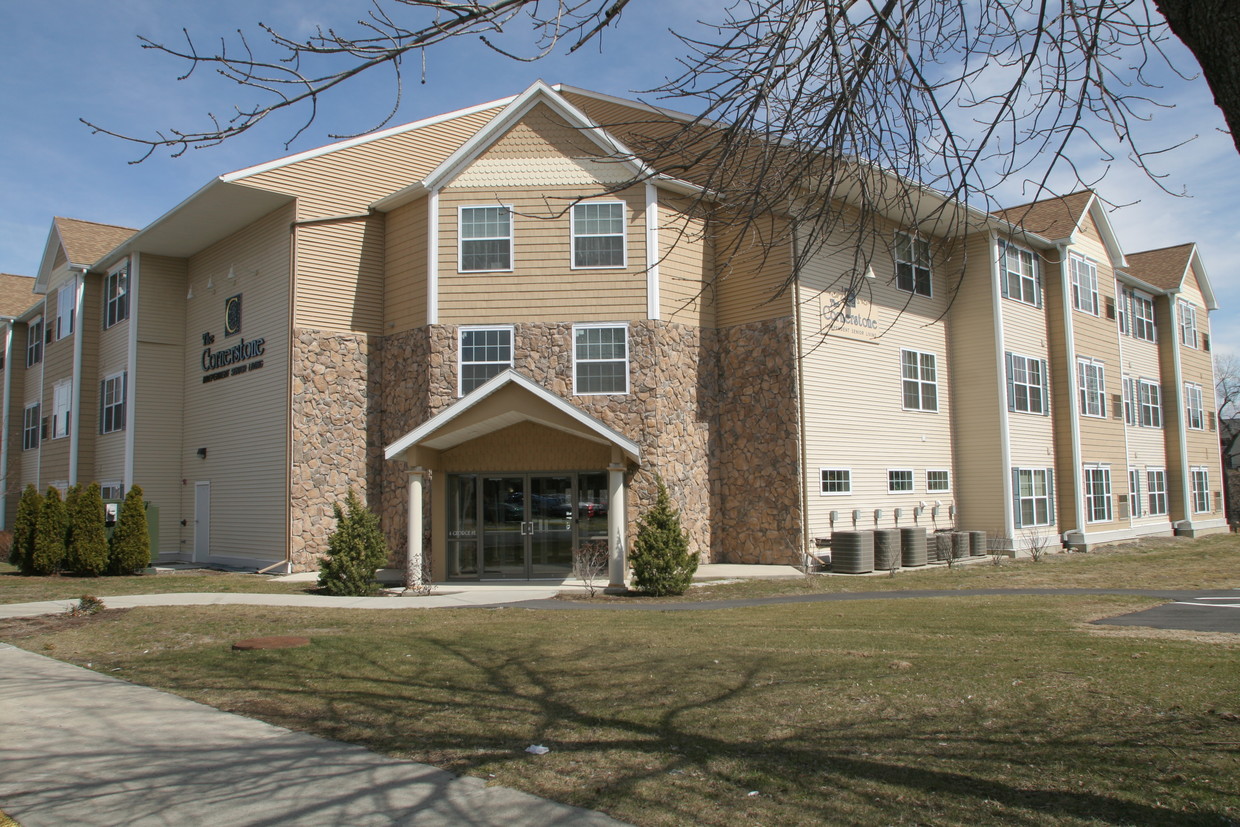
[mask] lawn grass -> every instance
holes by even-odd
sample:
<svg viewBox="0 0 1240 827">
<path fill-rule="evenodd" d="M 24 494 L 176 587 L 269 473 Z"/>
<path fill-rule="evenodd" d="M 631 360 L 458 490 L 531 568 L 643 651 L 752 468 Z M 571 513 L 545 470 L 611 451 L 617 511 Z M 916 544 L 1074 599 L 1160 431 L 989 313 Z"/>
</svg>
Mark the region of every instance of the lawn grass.
<svg viewBox="0 0 1240 827">
<path fill-rule="evenodd" d="M 22 576 L 9 563 L 0 563 L 0 604 L 79 598 L 84 594 L 104 596 L 175 593 L 224 592 L 297 594 L 306 592 L 317 585 L 312 582 L 298 582 L 278 581 L 269 576 L 204 570 L 146 575 L 95 578 L 68 576 Z"/>
<path fill-rule="evenodd" d="M 1240 819 L 1240 638 L 1182 633 L 1145 636 L 1138 630 L 1088 626 L 1083 621 L 1143 608 L 1158 601 L 1129 597 L 974 596 L 857 603 L 783 605 L 697 612 L 572 612 L 514 609 L 369 612 L 247 607 L 147 608 L 106 612 L 92 619 L 7 621 L 0 632 L 18 645 L 270 722 L 425 762 L 584 807 L 599 809 L 636 824 L 1228 824 Z M 302 649 L 233 653 L 232 640 L 271 634 L 305 634 L 313 643 Z M 531 743 L 551 748 L 546 756 L 525 754 Z"/>
</svg>

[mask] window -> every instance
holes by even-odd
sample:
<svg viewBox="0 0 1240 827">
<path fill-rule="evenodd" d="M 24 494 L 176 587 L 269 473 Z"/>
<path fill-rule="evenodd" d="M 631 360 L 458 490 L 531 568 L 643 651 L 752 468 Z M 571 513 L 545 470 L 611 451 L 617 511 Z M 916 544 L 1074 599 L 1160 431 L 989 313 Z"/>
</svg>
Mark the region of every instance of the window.
<svg viewBox="0 0 1240 827">
<path fill-rule="evenodd" d="M 126 415 L 125 400 L 127 379 L 125 371 L 106 377 L 101 384 L 100 398 L 101 402 L 100 425 L 100 433 L 105 434 L 124 430 L 126 425 Z"/>
<path fill-rule="evenodd" d="M 77 286 L 75 279 L 69 283 L 62 286 L 57 293 L 56 339 L 60 340 L 74 333 L 74 322 L 76 306 Z"/>
<path fill-rule="evenodd" d="M 128 264 L 112 272 L 107 276 L 104 287 L 104 301 L 105 305 L 104 322 L 105 329 L 127 319 L 129 315 Z"/>
<path fill-rule="evenodd" d="M 1197 328 L 1196 309 L 1193 305 L 1183 302 L 1179 302 L 1179 321 L 1180 341 L 1183 345 L 1193 348 L 1197 348 Z"/>
<path fill-rule="evenodd" d="M 22 444 L 23 450 L 30 450 L 38 447 L 40 443 L 41 415 L 41 404 L 37 402 L 25 406 L 23 417 L 23 440 Z"/>
<path fill-rule="evenodd" d="M 51 437 L 54 439 L 68 436 L 70 432 L 71 400 L 71 386 L 69 380 L 63 380 L 54 384 L 52 430 Z"/>
<path fill-rule="evenodd" d="M 1185 383 L 1185 398 L 1187 425 L 1189 429 L 1203 430 L 1205 426 L 1202 386 L 1192 383 Z"/>
<path fill-rule="evenodd" d="M 1098 417 L 1105 417 L 1106 413 L 1105 396 L 1105 373 L 1103 364 L 1092 359 L 1082 358 L 1078 360 L 1078 380 L 1080 395 L 1081 414 L 1085 416 Z"/>
<path fill-rule="evenodd" d="M 1016 528 L 1054 524 L 1053 485 L 1053 473 L 1052 469 L 1036 468 L 1013 468 L 1012 472 L 1013 476 L 1014 516 Z"/>
<path fill-rule="evenodd" d="M 1086 522 L 1110 522 L 1112 518 L 1112 506 L 1110 472 L 1110 468 L 1106 466 L 1092 466 L 1086 465 L 1084 469 Z"/>
<path fill-rule="evenodd" d="M 1131 503 L 1131 515 L 1133 518 L 1142 516 L 1141 475 L 1140 470 L 1130 469 L 1129 474 L 1130 499 Z"/>
<path fill-rule="evenodd" d="M 1039 414 L 1046 414 L 1048 410 L 1048 393 L 1046 361 L 1008 353 L 1007 358 L 1008 384 L 1008 409 L 1012 411 Z"/>
<path fill-rule="evenodd" d="M 123 484 L 119 481 L 105 481 L 100 483 L 101 495 L 101 499 L 106 500 L 119 500 L 123 499 Z"/>
<path fill-rule="evenodd" d="M 574 325 L 574 393 L 578 395 L 620 393 L 628 393 L 628 372 L 627 327 L 606 325 Z"/>
<path fill-rule="evenodd" d="M 912 492 L 914 488 L 913 470 L 909 469 L 901 469 L 897 470 L 888 470 L 888 483 L 887 487 L 888 493 L 903 493 Z"/>
<path fill-rule="evenodd" d="M 896 259 L 897 287 L 901 290 L 928 297 L 932 295 L 930 263 L 931 259 L 929 241 L 904 233 L 896 233 Z"/>
<path fill-rule="evenodd" d="M 572 214 L 572 252 L 574 268 L 623 268 L 626 263 L 624 212 L 624 203 L 612 203 L 584 203 L 575 205 Z"/>
<path fill-rule="evenodd" d="M 934 354 L 902 349 L 901 354 L 902 366 L 903 408 L 910 410 L 937 411 L 937 375 Z"/>
<path fill-rule="evenodd" d="M 1121 331 L 1133 337 L 1149 341 L 1155 341 L 1154 305 L 1152 299 L 1144 294 L 1124 287 L 1120 292 L 1119 325 Z"/>
<path fill-rule="evenodd" d="M 1210 511 L 1209 476 L 1209 470 L 1204 467 L 1192 467 L 1191 473 L 1192 507 L 1193 513 L 1205 513 Z"/>
<path fill-rule="evenodd" d="M 44 329 L 42 317 L 37 317 L 28 324 L 27 331 L 26 366 L 30 367 L 41 362 L 43 357 Z"/>
<path fill-rule="evenodd" d="M 950 472 L 947 470 L 926 470 L 926 489 L 928 493 L 945 493 L 950 491 Z"/>
<path fill-rule="evenodd" d="M 851 469 L 834 469 L 822 468 L 820 472 L 820 494 L 825 495 L 840 495 L 851 494 Z"/>
<path fill-rule="evenodd" d="M 1152 516 L 1159 515 L 1166 515 L 1168 511 L 1166 484 L 1166 469 L 1147 469 L 1146 474 L 1147 488 L 1148 514 Z"/>
<path fill-rule="evenodd" d="M 1144 380 L 1138 380 L 1137 386 L 1140 409 L 1140 426 L 1145 427 L 1161 428 L 1163 424 L 1161 402 L 1161 390 L 1159 384 Z"/>
<path fill-rule="evenodd" d="M 489 207 L 460 207 L 460 231 L 459 272 L 471 272 L 508 271 L 512 269 L 512 226 L 510 209 L 502 206 Z"/>
<path fill-rule="evenodd" d="M 513 329 L 508 327 L 496 328 L 460 328 L 458 350 L 459 355 L 458 394 L 463 396 L 513 365 Z"/>
<path fill-rule="evenodd" d="M 1099 304 L 1097 271 L 1095 263 L 1087 259 L 1073 254 L 1070 259 L 1072 282 L 1073 304 L 1076 309 L 1096 316 L 1099 315 Z"/>
<path fill-rule="evenodd" d="M 1039 280 L 1033 253 L 1006 243 L 1001 243 L 1002 296 L 1041 307 L 1041 296 Z"/>
<path fill-rule="evenodd" d="M 1137 396 L 1136 385 L 1137 380 L 1125 377 L 1121 381 L 1123 394 L 1123 417 L 1126 424 L 1136 426 L 1138 422 Z"/>
</svg>

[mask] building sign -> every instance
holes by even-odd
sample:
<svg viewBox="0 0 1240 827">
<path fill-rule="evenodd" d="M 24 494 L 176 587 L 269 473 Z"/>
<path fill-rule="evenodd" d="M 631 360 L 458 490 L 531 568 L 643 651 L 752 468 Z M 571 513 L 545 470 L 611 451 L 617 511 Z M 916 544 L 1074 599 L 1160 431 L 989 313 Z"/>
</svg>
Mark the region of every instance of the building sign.
<svg viewBox="0 0 1240 827">
<path fill-rule="evenodd" d="M 820 329 L 822 333 L 834 336 L 842 336 L 848 338 L 870 340 L 877 339 L 880 331 L 878 322 L 871 302 L 858 296 L 851 296 L 842 292 L 824 292 L 819 295 L 820 309 Z"/>
<path fill-rule="evenodd" d="M 260 369 L 264 365 L 265 338 L 246 339 L 242 338 L 235 344 L 221 349 L 213 349 L 215 337 L 210 331 L 202 333 L 203 350 L 201 356 L 201 366 L 204 374 L 202 380 L 204 384 Z M 224 328 L 226 338 L 241 333 L 241 293 L 225 299 Z"/>
</svg>

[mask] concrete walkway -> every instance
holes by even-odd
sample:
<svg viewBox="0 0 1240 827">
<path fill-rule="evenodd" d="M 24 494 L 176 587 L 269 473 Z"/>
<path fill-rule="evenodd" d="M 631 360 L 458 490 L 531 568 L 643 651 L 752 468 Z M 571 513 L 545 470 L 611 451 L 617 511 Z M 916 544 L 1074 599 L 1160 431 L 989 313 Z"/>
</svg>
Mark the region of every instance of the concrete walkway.
<svg viewBox="0 0 1240 827">
<path fill-rule="evenodd" d="M 66 825 L 129 825 L 133 827 L 209 825 L 502 825 L 619 825 L 612 818 L 412 762 L 389 758 L 353 746 L 279 728 L 5 645 L 0 643 L 0 732 L 4 743 L 0 779 L 0 808 L 24 827 L 62 827 Z"/>
</svg>

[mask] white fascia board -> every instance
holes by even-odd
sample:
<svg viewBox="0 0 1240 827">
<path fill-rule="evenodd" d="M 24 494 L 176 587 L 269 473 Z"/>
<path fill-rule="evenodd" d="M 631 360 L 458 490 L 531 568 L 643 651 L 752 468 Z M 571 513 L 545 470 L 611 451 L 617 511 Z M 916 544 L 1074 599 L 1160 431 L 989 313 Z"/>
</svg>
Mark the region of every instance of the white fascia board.
<svg viewBox="0 0 1240 827">
<path fill-rule="evenodd" d="M 1133 276 L 1129 272 L 1117 270 L 1114 272 L 1116 279 L 1127 285 L 1137 288 L 1152 295 L 1165 295 L 1170 293 L 1163 288 L 1157 287 Z"/>
<path fill-rule="evenodd" d="M 566 84 L 554 84 L 550 88 L 559 93 L 570 93 L 600 101 L 644 111 L 664 117 L 689 123 L 701 120 L 693 115 L 633 100 L 594 91 Z M 707 124 L 714 123 L 710 121 L 702 121 Z"/>
<path fill-rule="evenodd" d="M 54 219 L 45 244 L 45 249 L 37 272 L 33 289 L 33 293 L 40 295 L 46 294 L 54 266 L 56 253 L 63 245 Z"/>
<path fill-rule="evenodd" d="M 1113 268 L 1123 268 L 1128 266 L 1124 254 L 1112 225 L 1101 202 L 1096 194 L 1092 193 L 1086 209 L 1082 211 L 1082 217 L 1087 214 L 1092 216 L 1097 227 L 1101 238 L 1110 256 Z"/>
<path fill-rule="evenodd" d="M 245 177 L 255 175 L 298 162 L 322 156 L 341 150 L 411 131 L 509 104 L 514 100 L 514 95 L 501 99 L 469 107 L 341 141 L 229 173 L 219 177 L 222 181 L 233 182 Z"/>
<path fill-rule="evenodd" d="M 1185 277 L 1190 269 L 1194 274 L 1199 288 L 1202 294 L 1207 310 L 1217 310 L 1218 308 L 1214 292 L 1203 261 L 1200 255 L 1198 247 L 1194 242 L 1185 275 Z"/>
<path fill-rule="evenodd" d="M 507 369 L 489 380 L 446 409 L 385 448 L 384 457 L 388 460 L 395 458 L 509 384 L 516 384 L 554 408 L 566 414 L 604 439 L 614 444 L 635 461 L 640 461 L 640 448 L 636 443 L 615 431 L 597 419 L 512 369 Z"/>
</svg>

